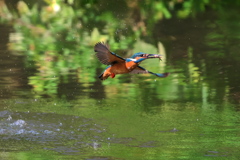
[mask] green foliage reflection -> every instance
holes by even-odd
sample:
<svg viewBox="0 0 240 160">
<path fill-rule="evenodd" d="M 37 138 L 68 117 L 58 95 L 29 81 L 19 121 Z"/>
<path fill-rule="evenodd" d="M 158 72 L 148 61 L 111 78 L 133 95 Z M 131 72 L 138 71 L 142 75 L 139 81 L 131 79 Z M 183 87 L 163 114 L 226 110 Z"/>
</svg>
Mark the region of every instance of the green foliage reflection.
<svg viewBox="0 0 240 160">
<path fill-rule="evenodd" d="M 109 1 L 105 0 L 99 1 L 84 1 L 70 0 L 66 1 L 60 0 L 45 0 L 44 3 L 34 3 L 28 0 L 23 1 L 19 1 L 17 5 L 17 12 L 8 9 L 6 5 L 2 4 L 0 10 L 0 21 L 4 23 L 12 24 L 16 32 L 11 34 L 10 39 L 9 49 L 14 50 L 26 57 L 26 67 L 35 70 L 35 73 L 29 77 L 29 83 L 38 94 L 45 94 L 50 95 L 57 92 L 58 85 L 63 82 L 64 78 L 64 83 L 68 83 L 67 75 L 73 75 L 77 77 L 77 81 L 91 83 L 96 81 L 96 73 L 100 64 L 93 55 L 93 45 L 99 41 L 107 41 L 110 45 L 112 50 L 122 50 L 127 54 L 145 49 L 149 52 L 159 52 L 160 48 L 153 45 L 146 46 L 146 39 L 152 43 L 161 44 L 154 41 L 154 29 L 162 19 L 195 17 L 198 13 L 206 11 L 206 8 L 218 9 L 224 12 L 224 6 L 231 6 L 238 2 L 222 2 L 216 3 L 210 0 L 196 1 L 191 0 L 187 1 L 168 0 L 144 1 L 117 1 L 117 6 L 115 1 Z M 216 47 L 220 50 L 208 52 L 210 56 L 224 57 L 225 51 L 224 45 L 228 44 L 228 40 L 224 40 L 224 36 L 220 32 L 216 31 L 209 34 L 206 38 L 207 44 L 211 47 Z M 182 85 L 187 84 L 184 82 L 180 82 L 178 77 L 185 77 L 192 83 L 199 83 L 199 71 L 201 66 L 197 65 L 190 57 L 186 64 L 180 66 L 189 73 L 183 73 L 175 74 L 175 80 Z M 105 82 L 102 84 L 117 84 L 124 81 L 124 75 L 117 79 Z M 167 61 L 164 61 L 159 68 L 163 71 Z M 222 15 L 222 21 L 228 19 L 227 15 Z M 233 34 L 230 29 L 224 29 L 226 33 Z M 223 23 L 219 22 L 223 28 L 228 28 Z M 188 54 L 196 55 L 189 49 Z M 236 53 L 236 47 L 231 49 Z M 238 27 L 236 23 L 232 25 Z M 220 41 L 215 41 L 215 39 L 220 39 Z M 133 51 L 128 49 L 133 47 Z M 193 48 L 191 45 L 187 48 Z"/>
</svg>

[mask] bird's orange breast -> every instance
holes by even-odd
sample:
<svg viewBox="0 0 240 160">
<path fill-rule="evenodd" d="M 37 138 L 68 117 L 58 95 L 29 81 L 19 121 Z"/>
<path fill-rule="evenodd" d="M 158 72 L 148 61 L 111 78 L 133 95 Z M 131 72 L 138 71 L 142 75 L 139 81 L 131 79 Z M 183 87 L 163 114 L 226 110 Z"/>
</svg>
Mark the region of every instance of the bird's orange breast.
<svg viewBox="0 0 240 160">
<path fill-rule="evenodd" d="M 116 74 L 121 74 L 128 73 L 130 72 L 138 66 L 139 65 L 132 61 L 129 62 L 119 63 L 115 64 L 110 67 L 110 72 L 112 72 Z"/>
<path fill-rule="evenodd" d="M 126 62 L 125 65 L 129 72 L 136 68 L 138 65 L 138 63 L 136 63 L 133 61 L 128 61 L 130 62 Z"/>
<path fill-rule="evenodd" d="M 119 63 L 115 64 L 110 67 L 111 68 L 110 71 L 116 74 L 121 74 L 130 72 L 129 71 L 126 67 L 125 62 L 123 63 Z"/>
</svg>

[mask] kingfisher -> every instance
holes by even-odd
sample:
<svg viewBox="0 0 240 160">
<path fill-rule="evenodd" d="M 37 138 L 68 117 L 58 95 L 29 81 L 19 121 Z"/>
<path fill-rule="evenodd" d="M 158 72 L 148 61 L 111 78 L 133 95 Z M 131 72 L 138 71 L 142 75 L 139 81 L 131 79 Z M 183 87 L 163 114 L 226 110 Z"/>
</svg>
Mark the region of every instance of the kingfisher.
<svg viewBox="0 0 240 160">
<path fill-rule="evenodd" d="M 114 78 L 116 74 L 126 74 L 124 73 L 137 74 L 148 73 L 154 75 L 158 77 L 162 77 L 162 78 L 166 77 L 170 74 L 168 73 L 155 73 L 151 72 L 140 66 L 139 65 L 141 62 L 147 59 L 152 58 L 157 58 L 161 59 L 161 56 L 157 54 L 149 54 L 141 52 L 135 54 L 129 58 L 123 58 L 118 55 L 117 54 L 110 51 L 109 45 L 103 42 L 98 42 L 94 47 L 94 51 L 96 52 L 96 56 L 101 63 L 107 65 L 109 65 L 99 77 L 99 79 L 104 80 L 108 78 L 109 77 Z"/>
</svg>

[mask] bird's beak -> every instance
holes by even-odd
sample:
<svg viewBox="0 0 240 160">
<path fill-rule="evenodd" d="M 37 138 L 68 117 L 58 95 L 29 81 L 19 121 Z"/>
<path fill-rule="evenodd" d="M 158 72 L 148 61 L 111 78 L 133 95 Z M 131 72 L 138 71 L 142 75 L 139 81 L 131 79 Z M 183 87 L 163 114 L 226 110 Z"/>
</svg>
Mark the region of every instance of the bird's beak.
<svg viewBox="0 0 240 160">
<path fill-rule="evenodd" d="M 162 56 L 157 54 L 148 54 L 147 58 L 159 58 L 161 61 Z"/>
</svg>

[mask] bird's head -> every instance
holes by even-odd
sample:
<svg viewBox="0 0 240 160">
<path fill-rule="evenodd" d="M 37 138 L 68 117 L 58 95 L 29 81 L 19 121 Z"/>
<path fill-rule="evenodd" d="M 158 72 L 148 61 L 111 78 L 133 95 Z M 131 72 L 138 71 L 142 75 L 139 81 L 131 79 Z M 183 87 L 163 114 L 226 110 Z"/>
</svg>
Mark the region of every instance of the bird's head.
<svg viewBox="0 0 240 160">
<path fill-rule="evenodd" d="M 144 58 L 146 59 L 151 58 L 159 58 L 161 61 L 161 55 L 155 54 L 149 54 L 141 52 L 137 52 L 139 53 L 135 53 L 132 57 L 129 57 L 135 59 Z"/>
</svg>

